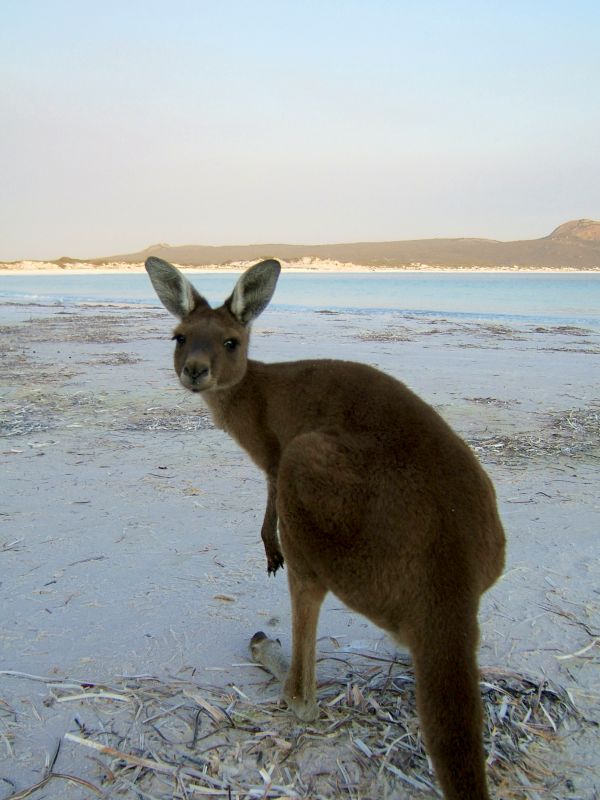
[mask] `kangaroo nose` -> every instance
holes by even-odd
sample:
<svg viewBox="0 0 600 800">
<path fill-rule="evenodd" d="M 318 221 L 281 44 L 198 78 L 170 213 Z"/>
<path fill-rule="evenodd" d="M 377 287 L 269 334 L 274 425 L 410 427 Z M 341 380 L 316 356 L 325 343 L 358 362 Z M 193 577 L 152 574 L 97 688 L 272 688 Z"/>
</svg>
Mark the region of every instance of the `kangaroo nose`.
<svg viewBox="0 0 600 800">
<path fill-rule="evenodd" d="M 186 364 L 183 369 L 183 374 L 191 380 L 195 382 L 208 375 L 209 371 L 209 367 L 204 364 L 195 364 Z"/>
</svg>

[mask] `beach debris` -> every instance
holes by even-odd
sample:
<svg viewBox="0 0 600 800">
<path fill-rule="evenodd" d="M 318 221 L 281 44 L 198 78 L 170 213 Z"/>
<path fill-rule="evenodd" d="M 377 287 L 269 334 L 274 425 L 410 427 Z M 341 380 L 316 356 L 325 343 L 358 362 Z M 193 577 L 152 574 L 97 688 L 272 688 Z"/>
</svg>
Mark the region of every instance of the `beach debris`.
<svg viewBox="0 0 600 800">
<path fill-rule="evenodd" d="M 46 682 L 46 707 L 56 703 L 73 705 L 77 729 L 66 732 L 63 744 L 90 749 L 105 757 L 100 786 L 61 773 L 45 775 L 44 781 L 60 777 L 86 786 L 94 795 L 126 798 L 223 797 L 241 800 L 248 798 L 364 798 L 385 796 L 401 783 L 406 797 L 440 796 L 422 742 L 416 711 L 414 677 L 408 656 L 395 660 L 336 652 L 321 659 L 321 672 L 325 672 L 328 659 L 335 663 L 335 675 L 321 680 L 319 691 L 321 717 L 312 724 L 301 723 L 275 700 L 247 696 L 250 688 L 202 686 L 190 681 L 142 676 L 117 678 L 108 685 L 91 681 L 59 680 L 6 671 L 2 674 Z M 485 710 L 485 744 L 493 797 L 505 800 L 527 797 L 565 796 L 570 777 L 560 772 L 558 754 L 562 737 L 574 734 L 588 723 L 563 689 L 547 680 L 502 669 L 482 670 L 481 689 Z M 11 800 L 26 797 L 45 783 L 11 795 Z"/>
<path fill-rule="evenodd" d="M 117 366 L 123 366 L 136 364 L 141 362 L 141 359 L 131 355 L 130 353 L 124 352 L 108 352 L 95 354 L 92 360 L 85 363 L 90 363 L 94 365 Z"/>
<path fill-rule="evenodd" d="M 214 427 L 207 412 L 202 407 L 191 413 L 175 406 L 170 408 L 160 407 L 148 407 L 142 413 L 130 414 L 127 420 L 122 422 L 115 421 L 115 427 L 120 430 L 129 431 L 169 431 L 194 432 Z"/>
<path fill-rule="evenodd" d="M 464 400 L 471 403 L 499 408 L 510 408 L 515 405 L 519 405 L 521 401 L 511 400 L 504 400 L 492 397 L 465 397 Z"/>
<path fill-rule="evenodd" d="M 0 552 L 7 552 L 10 550 L 17 550 L 24 549 L 19 545 L 25 541 L 25 537 L 20 537 L 14 540 L 2 543 L 0 543 Z"/>
<path fill-rule="evenodd" d="M 358 334 L 358 338 L 362 341 L 383 343 L 392 342 L 407 342 L 414 341 L 414 331 L 406 326 L 396 326 L 392 327 L 388 327 L 382 330 L 365 330 Z"/>
<path fill-rule="evenodd" d="M 0 412 L 0 436 L 8 437 L 27 436 L 68 428 L 99 427 L 119 432 L 151 431 L 156 432 L 193 432 L 214 427 L 207 412 L 202 408 L 183 408 L 177 405 L 171 407 L 159 406 L 148 406 L 133 402 L 101 392 L 51 392 L 47 390 L 29 390 L 25 403 L 23 397 L 5 401 Z"/>
<path fill-rule="evenodd" d="M 572 458 L 600 458 L 600 404 L 592 403 L 587 406 L 579 407 L 549 414 L 545 416 L 540 427 L 533 431 L 516 431 L 509 434 L 494 435 L 484 434 L 466 435 L 466 440 L 482 460 L 497 463 L 502 462 L 507 464 L 520 462 L 525 459 L 565 457 Z"/>
</svg>

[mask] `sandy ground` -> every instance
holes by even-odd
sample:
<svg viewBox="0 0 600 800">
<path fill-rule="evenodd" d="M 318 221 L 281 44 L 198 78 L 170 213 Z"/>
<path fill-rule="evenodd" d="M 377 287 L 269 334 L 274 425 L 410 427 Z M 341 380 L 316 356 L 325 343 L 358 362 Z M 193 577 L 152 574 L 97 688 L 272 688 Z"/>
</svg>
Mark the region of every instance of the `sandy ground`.
<svg viewBox="0 0 600 800">
<path fill-rule="evenodd" d="M 40 781 L 49 767 L 101 785 L 111 760 L 62 737 L 68 732 L 84 736 L 102 716 L 95 700 L 76 698 L 94 685 L 123 686 L 124 676 L 153 676 L 164 683 L 184 681 L 201 686 L 232 687 L 256 701 L 277 694 L 265 673 L 248 663 L 247 641 L 257 628 L 275 633 L 289 649 L 289 610 L 285 575 L 268 578 L 259 533 L 265 495 L 262 477 L 224 433 L 214 430 L 197 398 L 180 390 L 171 367 L 170 317 L 156 308 L 116 309 L 3 305 L 0 309 L 0 455 L 2 496 L 0 514 L 0 798 L 29 796 L 20 792 Z M 254 329 L 253 357 L 268 360 L 331 356 L 368 362 L 396 375 L 434 405 L 473 446 L 496 483 L 509 543 L 507 573 L 485 598 L 481 611 L 481 664 L 550 679 L 565 688 L 583 718 L 551 743 L 551 792 L 522 791 L 521 797 L 593 798 L 600 787 L 600 741 L 592 721 L 600 719 L 600 589 L 598 471 L 600 454 L 598 389 L 600 334 L 573 328 L 519 328 L 377 313 L 285 313 L 267 310 Z M 329 597 L 321 615 L 319 648 L 322 653 L 390 656 L 395 650 L 382 633 Z M 30 796 L 47 799 L 96 797 L 90 788 L 54 779 Z M 200 792 L 146 793 L 122 783 L 117 795 L 105 788 L 106 797 L 198 797 Z M 407 797 L 412 790 L 401 780 L 353 797 Z M 330 660 L 319 665 L 320 679 L 346 667 Z M 256 763 L 256 785 L 268 785 Z M 59 698 L 71 681 L 76 695 Z M 202 796 L 228 796 L 224 790 L 205 791 Z M 62 740 L 56 763 L 49 764 Z"/>
</svg>

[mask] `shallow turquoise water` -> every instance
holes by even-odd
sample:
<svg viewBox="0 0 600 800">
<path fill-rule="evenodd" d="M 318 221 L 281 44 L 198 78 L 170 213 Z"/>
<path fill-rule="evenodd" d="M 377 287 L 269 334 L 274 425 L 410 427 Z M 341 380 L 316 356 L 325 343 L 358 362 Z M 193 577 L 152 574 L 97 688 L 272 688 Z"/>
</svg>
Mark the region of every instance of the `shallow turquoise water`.
<svg viewBox="0 0 600 800">
<path fill-rule="evenodd" d="M 600 328 L 600 274 L 480 273 L 364 273 L 306 274 L 290 273 L 282 275 L 273 300 L 274 306 L 304 309 L 394 309 L 401 312 L 492 319 L 513 318 L 528 322 L 553 322 Z M 159 304 L 147 275 L 137 273 L 114 275 L 44 275 L 32 276 L 10 275 L 0 277 L 0 302 L 106 303 Z M 220 303 L 230 293 L 237 276 L 230 274 L 191 275 L 192 281 L 211 303 Z"/>
</svg>

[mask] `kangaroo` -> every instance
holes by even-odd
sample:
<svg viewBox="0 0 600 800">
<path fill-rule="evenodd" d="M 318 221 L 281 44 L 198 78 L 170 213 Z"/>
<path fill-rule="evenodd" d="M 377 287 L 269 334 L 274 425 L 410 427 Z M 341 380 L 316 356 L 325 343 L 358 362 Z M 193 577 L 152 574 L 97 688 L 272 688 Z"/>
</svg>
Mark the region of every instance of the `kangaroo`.
<svg viewBox="0 0 600 800">
<path fill-rule="evenodd" d="M 250 326 L 271 300 L 281 269 L 276 260 L 259 262 L 242 274 L 225 304 L 213 309 L 178 269 L 154 256 L 145 265 L 161 303 L 180 321 L 175 330 L 174 368 L 184 388 L 200 394 L 210 410 L 215 424 L 233 437 L 266 475 L 268 498 L 262 530 L 269 574 L 286 564 L 292 611 L 292 654 L 289 669 L 278 644 L 259 631 L 250 642 L 253 656 L 283 681 L 283 701 L 302 721 L 317 718 L 315 666 L 316 632 L 320 608 L 327 591 L 333 593 L 350 608 L 361 613 L 410 649 L 414 661 L 418 711 L 428 751 L 446 800 L 488 800 L 482 732 L 482 711 L 477 660 L 479 598 L 503 572 L 505 540 L 492 483 L 469 448 L 433 409 L 399 381 L 367 365 L 339 360 L 308 360 L 268 364 L 248 359 Z"/>
</svg>

